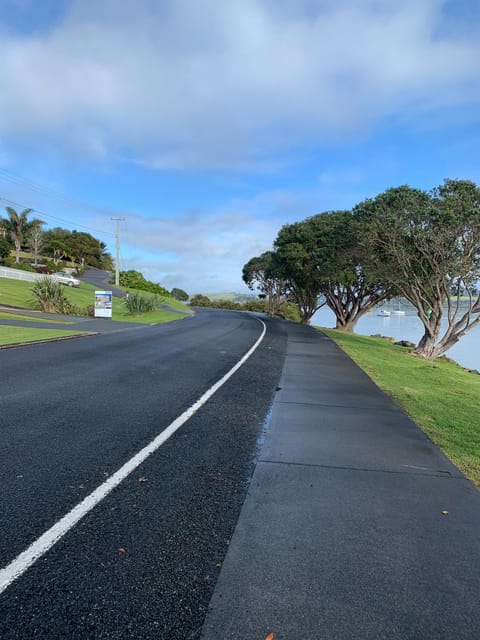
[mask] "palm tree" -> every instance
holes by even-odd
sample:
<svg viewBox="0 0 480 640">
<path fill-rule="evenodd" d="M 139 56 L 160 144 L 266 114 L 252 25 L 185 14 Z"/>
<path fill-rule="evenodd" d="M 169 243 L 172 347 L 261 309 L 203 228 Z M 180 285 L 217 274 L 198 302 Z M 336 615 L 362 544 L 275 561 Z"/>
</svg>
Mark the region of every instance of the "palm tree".
<svg viewBox="0 0 480 640">
<path fill-rule="evenodd" d="M 19 263 L 19 256 L 24 237 L 30 231 L 39 225 L 44 224 L 42 220 L 36 219 L 28 220 L 28 216 L 34 210 L 30 208 L 25 209 L 20 213 L 11 207 L 6 207 L 8 218 L 1 221 L 2 225 L 9 233 L 15 245 L 15 262 Z"/>
</svg>

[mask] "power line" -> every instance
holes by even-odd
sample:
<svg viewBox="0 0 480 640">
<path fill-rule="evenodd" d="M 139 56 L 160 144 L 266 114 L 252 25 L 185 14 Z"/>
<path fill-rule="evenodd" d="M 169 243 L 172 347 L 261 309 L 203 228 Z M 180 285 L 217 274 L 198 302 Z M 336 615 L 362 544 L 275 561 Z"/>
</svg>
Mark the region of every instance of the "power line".
<svg viewBox="0 0 480 640">
<path fill-rule="evenodd" d="M 113 232 L 109 231 L 95 229 L 86 225 L 82 225 L 81 223 L 72 222 L 72 221 L 49 214 L 39 209 L 33 208 L 31 209 L 42 216 L 71 226 L 80 228 L 97 233 L 113 236 L 115 235 Z M 6 202 L 10 204 L 18 207 L 27 208 L 32 208 L 22 203 L 20 203 L 0 196 L 0 201 Z"/>
<path fill-rule="evenodd" d="M 52 197 L 61 202 L 94 212 L 109 216 L 117 212 L 113 210 L 96 207 L 77 198 L 73 198 L 58 190 L 22 177 L 16 175 L 0 167 L 0 179 L 15 186 L 24 189 L 29 189 L 35 193 Z"/>
</svg>

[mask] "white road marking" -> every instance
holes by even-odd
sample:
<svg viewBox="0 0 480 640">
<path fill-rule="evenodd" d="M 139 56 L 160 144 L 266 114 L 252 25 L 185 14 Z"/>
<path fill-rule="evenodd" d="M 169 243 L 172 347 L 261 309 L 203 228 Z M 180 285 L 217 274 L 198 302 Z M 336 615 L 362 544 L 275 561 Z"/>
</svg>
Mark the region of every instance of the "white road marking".
<svg viewBox="0 0 480 640">
<path fill-rule="evenodd" d="M 266 324 L 259 320 L 263 327 L 261 336 L 232 369 L 231 369 L 207 391 L 190 407 L 176 419 L 149 444 L 140 451 L 102 484 L 13 560 L 10 564 L 0 570 L 0 595 L 14 581 L 18 578 L 41 557 L 130 474 L 137 468 L 166 441 L 186 422 L 222 387 L 251 356 L 262 342 L 266 332 Z"/>
</svg>

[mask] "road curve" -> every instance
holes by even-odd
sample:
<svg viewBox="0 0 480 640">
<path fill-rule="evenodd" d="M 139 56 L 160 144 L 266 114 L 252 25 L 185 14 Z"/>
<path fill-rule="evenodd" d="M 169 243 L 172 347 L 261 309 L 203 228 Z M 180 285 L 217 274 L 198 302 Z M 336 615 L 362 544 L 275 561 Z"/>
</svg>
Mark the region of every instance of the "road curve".
<svg viewBox="0 0 480 640">
<path fill-rule="evenodd" d="M 283 321 L 269 322 L 266 337 L 251 358 L 180 430 L 0 596 L 0 637 L 7 638 L 166 638 L 173 640 L 198 637 L 207 606 L 241 507 L 253 466 L 257 442 L 283 365 L 286 341 Z M 0 352 L 2 367 L 0 482 L 3 490 L 0 517 L 0 568 L 6 565 L 148 443 L 228 371 L 257 340 L 263 327 L 253 315 L 203 309 L 194 317 L 182 322 L 71 341 L 24 347 Z"/>
</svg>

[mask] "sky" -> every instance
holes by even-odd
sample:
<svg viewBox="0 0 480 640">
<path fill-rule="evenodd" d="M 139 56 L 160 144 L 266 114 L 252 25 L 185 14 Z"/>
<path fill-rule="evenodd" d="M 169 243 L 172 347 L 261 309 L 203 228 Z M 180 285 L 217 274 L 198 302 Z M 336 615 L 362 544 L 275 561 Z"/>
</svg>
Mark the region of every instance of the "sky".
<svg viewBox="0 0 480 640">
<path fill-rule="evenodd" d="M 84 230 L 107 243 L 109 251 L 115 256 L 115 218 L 120 216 L 120 269 L 136 269 L 167 288 L 180 287 L 190 293 L 247 292 L 241 277 L 243 265 L 252 257 L 270 249 L 281 226 L 325 211 L 348 208 L 390 187 L 405 184 L 428 190 L 450 178 L 480 180 L 480 0 L 193 0 L 0 0 L 0 206 L 31 207 L 47 226 Z"/>
</svg>

